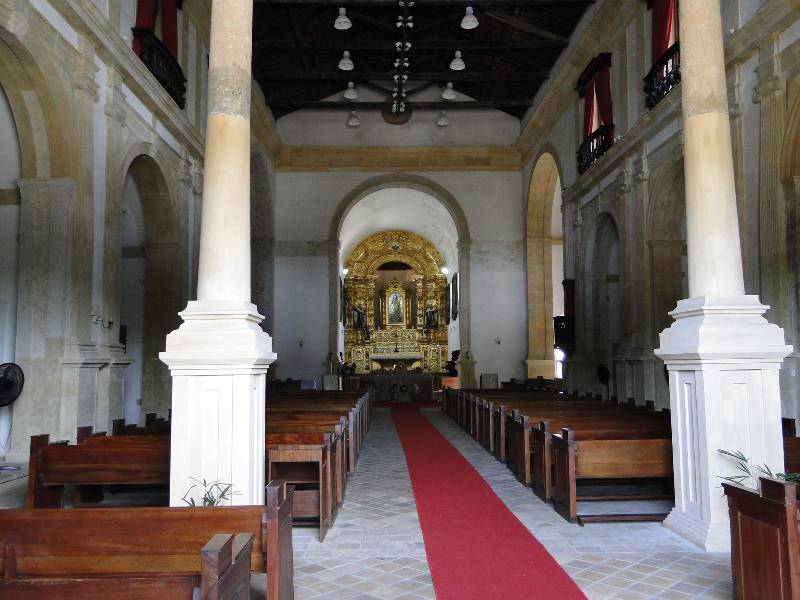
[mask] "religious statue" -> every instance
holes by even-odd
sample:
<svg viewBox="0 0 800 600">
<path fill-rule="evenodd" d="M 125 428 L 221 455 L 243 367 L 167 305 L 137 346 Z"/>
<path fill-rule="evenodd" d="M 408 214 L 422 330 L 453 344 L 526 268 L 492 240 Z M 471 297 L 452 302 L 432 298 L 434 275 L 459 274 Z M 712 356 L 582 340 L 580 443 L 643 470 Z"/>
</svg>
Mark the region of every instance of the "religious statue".
<svg viewBox="0 0 800 600">
<path fill-rule="evenodd" d="M 437 329 L 439 322 L 439 317 L 437 308 L 434 306 L 428 306 L 425 311 L 425 322 L 424 320 L 426 330 Z"/>
<path fill-rule="evenodd" d="M 401 325 L 404 323 L 403 304 L 403 297 L 399 291 L 394 291 L 389 295 L 388 314 L 388 324 L 395 325 Z"/>
</svg>

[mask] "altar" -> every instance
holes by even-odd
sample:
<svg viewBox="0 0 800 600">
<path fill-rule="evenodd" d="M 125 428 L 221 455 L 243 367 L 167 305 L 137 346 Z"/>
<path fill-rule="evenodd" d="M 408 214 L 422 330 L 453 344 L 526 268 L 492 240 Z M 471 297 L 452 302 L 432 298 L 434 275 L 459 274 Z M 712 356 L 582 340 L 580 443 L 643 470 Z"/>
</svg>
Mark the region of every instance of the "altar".
<svg viewBox="0 0 800 600">
<path fill-rule="evenodd" d="M 427 374 L 374 374 L 372 378 L 375 400 L 389 402 L 432 402 L 435 379 L 433 375 Z"/>
<path fill-rule="evenodd" d="M 420 352 L 399 352 L 397 353 L 373 353 L 370 358 L 374 362 L 379 364 L 381 369 L 388 370 L 392 370 L 398 365 L 403 365 L 408 370 L 414 369 L 415 364 L 421 364 L 423 360 L 423 354 Z"/>
</svg>

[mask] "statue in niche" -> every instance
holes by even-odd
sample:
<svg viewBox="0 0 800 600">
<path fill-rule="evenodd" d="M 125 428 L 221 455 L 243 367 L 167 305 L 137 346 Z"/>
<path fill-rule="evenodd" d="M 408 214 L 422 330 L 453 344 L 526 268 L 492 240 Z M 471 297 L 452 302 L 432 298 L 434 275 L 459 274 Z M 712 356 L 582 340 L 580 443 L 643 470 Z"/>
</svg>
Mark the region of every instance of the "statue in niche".
<svg viewBox="0 0 800 600">
<path fill-rule="evenodd" d="M 437 329 L 439 322 L 439 317 L 437 308 L 434 306 L 428 306 L 425 311 L 425 329 L 428 330 Z"/>
<path fill-rule="evenodd" d="M 404 299 L 402 295 L 399 291 L 395 290 L 395 291 L 390 292 L 388 300 L 388 318 L 387 320 L 389 325 L 404 325 L 404 307 L 403 305 Z"/>
</svg>

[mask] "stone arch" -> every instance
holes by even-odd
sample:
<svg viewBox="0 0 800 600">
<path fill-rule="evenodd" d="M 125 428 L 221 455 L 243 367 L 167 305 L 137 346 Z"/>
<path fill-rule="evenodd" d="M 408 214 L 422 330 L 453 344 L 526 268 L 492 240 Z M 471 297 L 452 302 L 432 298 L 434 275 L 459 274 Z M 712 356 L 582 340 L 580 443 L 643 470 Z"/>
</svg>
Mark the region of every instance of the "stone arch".
<svg viewBox="0 0 800 600">
<path fill-rule="evenodd" d="M 56 76 L 45 77 L 44 73 L 58 73 L 59 69 L 48 59 L 48 49 L 39 46 L 49 37 L 41 32 L 38 26 L 38 17 L 30 16 L 30 26 L 24 30 L 18 26 L 19 17 L 9 13 L 0 17 L 0 82 L 7 94 L 19 135 L 21 156 L 21 176 L 25 179 L 69 177 L 71 161 L 66 136 L 70 128 L 61 126 L 70 120 L 65 112 L 72 105 L 67 94 Z"/>
<path fill-rule="evenodd" d="M 528 352 L 526 361 L 529 378 L 540 376 L 551 378 L 556 375 L 556 362 L 553 355 L 554 339 L 553 317 L 557 311 L 563 315 L 563 294 L 560 281 L 563 277 L 563 234 L 560 215 L 561 181 L 558 165 L 553 154 L 543 150 L 534 165 L 528 190 L 526 216 L 526 253 Z M 559 247 L 561 251 L 561 260 L 553 259 Z M 559 271 L 558 282 L 554 281 L 554 274 Z"/>
<path fill-rule="evenodd" d="M 275 227 L 273 193 L 273 180 L 270 176 L 268 158 L 259 150 L 254 149 L 251 155 L 251 271 L 252 300 L 264 318 L 261 325 L 265 331 L 272 332 L 274 323 L 275 295 L 274 281 L 275 277 Z"/>
<path fill-rule="evenodd" d="M 419 191 L 439 201 L 452 218 L 458 237 L 458 260 L 459 286 L 462 291 L 459 304 L 459 342 L 462 359 L 472 360 L 471 344 L 470 275 L 470 231 L 466 216 L 455 196 L 442 186 L 434 181 L 418 175 L 401 173 L 377 176 L 361 183 L 343 197 L 334 213 L 329 230 L 329 296 L 330 300 L 329 327 L 329 351 L 334 354 L 338 351 L 339 317 L 342 308 L 339 304 L 339 255 L 342 227 L 348 214 L 362 199 L 379 190 L 391 188 L 405 188 Z M 470 365 L 468 374 L 465 366 L 462 375 L 462 383 L 474 384 L 474 364 Z"/>
<path fill-rule="evenodd" d="M 143 231 L 141 248 L 126 248 L 122 246 L 123 240 L 121 235 L 117 248 L 120 264 L 120 281 L 118 285 L 120 301 L 120 324 L 124 325 L 126 292 L 125 261 L 141 260 L 142 280 L 143 321 L 141 325 L 141 415 L 152 411 L 164 415 L 169 407 L 171 381 L 167 367 L 158 358 L 159 352 L 163 351 L 167 334 L 179 326 L 178 313 L 183 307 L 184 299 L 183 289 L 184 273 L 182 222 L 174 191 L 155 156 L 160 156 L 153 148 L 140 148 L 148 151 L 123 162 L 124 183 L 120 187 L 124 194 L 133 184 L 136 197 L 141 206 Z M 120 222 L 125 203 L 124 198 L 120 205 Z M 129 367 L 129 373 L 138 374 L 138 369 Z"/>
</svg>

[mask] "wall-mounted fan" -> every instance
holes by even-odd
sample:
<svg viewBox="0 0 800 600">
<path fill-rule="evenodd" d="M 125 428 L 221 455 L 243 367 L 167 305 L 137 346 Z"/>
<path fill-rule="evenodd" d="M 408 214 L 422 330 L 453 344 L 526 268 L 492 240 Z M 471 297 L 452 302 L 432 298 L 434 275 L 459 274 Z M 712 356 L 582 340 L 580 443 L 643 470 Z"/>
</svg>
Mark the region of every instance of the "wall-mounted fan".
<svg viewBox="0 0 800 600">
<path fill-rule="evenodd" d="M 0 408 L 11 405 L 21 394 L 24 384 L 24 375 L 20 366 L 14 363 L 5 363 L 0 365 Z"/>
</svg>

